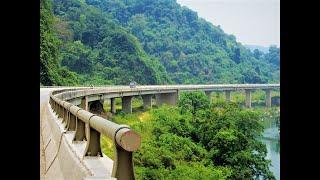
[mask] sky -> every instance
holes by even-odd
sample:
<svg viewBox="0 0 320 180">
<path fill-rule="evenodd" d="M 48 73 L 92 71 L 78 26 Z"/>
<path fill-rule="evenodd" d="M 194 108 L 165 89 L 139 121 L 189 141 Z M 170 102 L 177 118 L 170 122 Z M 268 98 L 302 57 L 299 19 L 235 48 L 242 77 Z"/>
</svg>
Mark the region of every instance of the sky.
<svg viewBox="0 0 320 180">
<path fill-rule="evenodd" d="M 238 42 L 247 45 L 256 45 L 265 46 L 276 45 L 280 48 L 280 0 L 177 0 L 178 3 L 191 9 L 197 12 L 199 17 L 203 18 L 215 25 L 219 25 L 227 34 L 232 34 L 236 36 Z"/>
</svg>

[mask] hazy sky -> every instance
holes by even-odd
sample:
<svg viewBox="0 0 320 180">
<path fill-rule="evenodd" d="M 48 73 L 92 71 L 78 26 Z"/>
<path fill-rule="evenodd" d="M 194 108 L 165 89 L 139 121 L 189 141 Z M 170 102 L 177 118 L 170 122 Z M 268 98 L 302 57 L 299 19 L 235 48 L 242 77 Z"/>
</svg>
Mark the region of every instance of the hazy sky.
<svg viewBox="0 0 320 180">
<path fill-rule="evenodd" d="M 228 34 L 232 34 L 236 36 L 238 42 L 244 44 L 268 46 L 274 44 L 280 47 L 280 0 L 177 0 L 177 2 L 197 12 L 199 16 L 205 19 L 215 25 L 220 25 L 223 30 Z"/>
</svg>

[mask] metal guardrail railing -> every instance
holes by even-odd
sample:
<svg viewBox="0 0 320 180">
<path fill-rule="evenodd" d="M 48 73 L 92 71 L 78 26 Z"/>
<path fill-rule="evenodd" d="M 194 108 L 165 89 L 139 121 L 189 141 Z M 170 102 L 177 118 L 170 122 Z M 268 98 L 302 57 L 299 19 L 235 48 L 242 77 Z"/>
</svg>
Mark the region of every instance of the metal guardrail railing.
<svg viewBox="0 0 320 180">
<path fill-rule="evenodd" d="M 59 118 L 62 118 L 62 124 L 66 130 L 75 131 L 74 141 L 80 141 L 87 140 L 87 147 L 86 145 L 84 156 L 102 156 L 100 141 L 100 135 L 103 134 L 104 135 L 113 141 L 115 148 L 115 158 L 113 164 L 112 176 L 120 180 L 127 179 L 134 179 L 134 174 L 132 157 L 132 153 L 140 147 L 141 141 L 140 135 L 130 129 L 130 127 L 126 125 L 120 125 L 98 116 L 89 112 L 70 103 L 55 97 L 55 95 L 66 91 L 75 91 L 80 89 L 68 89 L 66 90 L 59 90 L 51 92 L 49 102 L 52 108 Z"/>
</svg>

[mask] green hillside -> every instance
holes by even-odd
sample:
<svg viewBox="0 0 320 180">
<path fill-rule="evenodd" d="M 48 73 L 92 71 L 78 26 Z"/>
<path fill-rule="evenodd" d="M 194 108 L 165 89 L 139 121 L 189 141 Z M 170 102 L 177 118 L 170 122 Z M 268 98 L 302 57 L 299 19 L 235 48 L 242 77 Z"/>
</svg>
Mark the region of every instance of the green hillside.
<svg viewBox="0 0 320 180">
<path fill-rule="evenodd" d="M 52 3 L 48 0 L 40 0 L 40 18 L 41 16 L 40 23 L 40 84 L 45 85 L 61 85 L 66 84 L 73 85 L 78 84 L 78 80 L 76 74 L 69 71 L 66 67 L 61 67 L 58 61 L 59 55 L 59 49 L 61 42 L 56 35 L 53 27 L 54 25 L 54 17 L 52 13 Z"/>
<path fill-rule="evenodd" d="M 50 1 L 45 0 L 48 5 L 44 11 L 42 7 L 41 22 L 41 64 L 40 71 L 42 84 L 50 85 L 57 84 L 71 85 L 75 84 L 82 85 L 126 84 L 133 80 L 141 84 L 180 84 L 245 83 L 270 83 L 279 82 L 279 48 L 274 47 L 270 48 L 268 53 L 262 53 L 261 51 L 253 52 L 237 42 L 235 36 L 224 33 L 222 29 L 198 17 L 197 13 L 185 7 L 181 7 L 175 0 L 87 0 L 53 0 L 51 10 Z"/>
<path fill-rule="evenodd" d="M 279 66 L 271 64 L 263 59 L 256 59 L 248 49 L 236 42 L 236 38 L 232 35 L 228 35 L 218 26 L 214 26 L 210 23 L 198 17 L 197 13 L 185 7 L 181 7 L 175 0 L 87 0 L 86 2 L 110 14 L 123 26 L 129 29 L 140 41 L 144 49 L 150 56 L 157 57 L 166 69 L 171 79 L 176 83 L 256 83 L 279 82 Z"/>
</svg>

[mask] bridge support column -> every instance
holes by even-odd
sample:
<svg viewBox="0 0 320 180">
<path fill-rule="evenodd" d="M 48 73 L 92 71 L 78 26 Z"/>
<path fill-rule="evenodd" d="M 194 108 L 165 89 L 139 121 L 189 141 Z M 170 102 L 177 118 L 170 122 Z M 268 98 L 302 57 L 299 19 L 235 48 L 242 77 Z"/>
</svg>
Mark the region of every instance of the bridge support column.
<svg viewBox="0 0 320 180">
<path fill-rule="evenodd" d="M 110 100 L 111 112 L 113 114 L 117 113 L 116 112 L 116 109 L 115 98 L 111 98 Z"/>
<path fill-rule="evenodd" d="M 143 102 L 144 110 L 146 110 L 150 108 L 152 108 L 152 96 L 154 95 L 151 94 L 149 95 L 142 95 Z"/>
<path fill-rule="evenodd" d="M 172 105 L 176 105 L 178 101 L 179 97 L 178 92 L 173 92 L 175 93 L 164 93 L 156 94 L 156 102 L 157 106 L 160 106 L 164 104 Z"/>
<path fill-rule="evenodd" d="M 54 111 L 52 112 L 56 113 L 56 102 L 52 100 L 52 108 Z"/>
<path fill-rule="evenodd" d="M 85 97 L 81 99 L 81 104 L 79 105 L 80 107 L 81 108 L 87 111 L 89 110 L 88 100 L 86 96 Z"/>
<path fill-rule="evenodd" d="M 59 103 L 58 106 L 58 118 L 62 118 L 63 117 L 62 114 L 63 116 L 63 111 L 61 110 L 63 110 L 61 105 Z"/>
<path fill-rule="evenodd" d="M 76 129 L 76 116 L 74 116 L 71 112 L 70 114 L 70 121 L 68 126 L 68 130 L 71 131 L 75 131 Z"/>
<path fill-rule="evenodd" d="M 225 93 L 226 97 L 226 101 L 229 102 L 231 101 L 231 91 L 230 90 L 226 90 Z"/>
<path fill-rule="evenodd" d="M 249 89 L 245 90 L 246 98 L 245 105 L 247 108 L 251 108 L 251 91 L 252 90 Z"/>
<path fill-rule="evenodd" d="M 124 96 L 126 97 L 122 97 L 122 110 L 127 113 L 132 113 L 132 96 Z"/>
<path fill-rule="evenodd" d="M 69 108 L 65 109 L 64 107 L 64 114 L 62 123 L 63 123 L 65 129 L 68 129 L 68 127 L 70 123 L 70 118 L 71 114 L 68 109 L 71 107 L 69 105 Z"/>
<path fill-rule="evenodd" d="M 121 147 L 117 145 L 115 145 L 115 152 L 116 150 L 115 156 L 116 156 L 114 161 L 112 173 L 112 177 L 114 177 L 120 180 L 121 179 L 135 179 L 133 163 L 133 159 L 132 161 L 133 156 L 132 152 L 127 151 L 125 150 Z"/>
<path fill-rule="evenodd" d="M 269 89 L 264 91 L 266 92 L 266 98 L 265 100 L 266 106 L 267 107 L 271 107 L 271 90 Z"/>
<path fill-rule="evenodd" d="M 99 132 L 92 128 L 89 127 L 91 126 L 86 126 L 87 136 L 86 138 L 88 142 L 85 151 L 85 156 L 97 156 L 101 157 L 102 155 L 100 143 L 100 138 L 101 136 Z"/>
<path fill-rule="evenodd" d="M 85 132 L 85 123 L 79 119 L 77 117 L 76 119 L 76 129 L 75 127 L 76 132 L 73 140 L 76 141 L 82 141 L 86 139 Z"/>
</svg>

